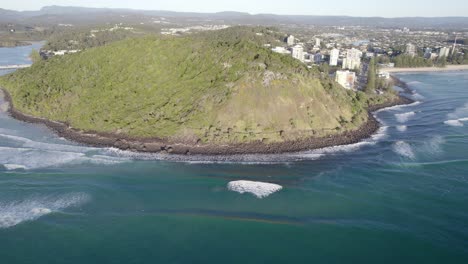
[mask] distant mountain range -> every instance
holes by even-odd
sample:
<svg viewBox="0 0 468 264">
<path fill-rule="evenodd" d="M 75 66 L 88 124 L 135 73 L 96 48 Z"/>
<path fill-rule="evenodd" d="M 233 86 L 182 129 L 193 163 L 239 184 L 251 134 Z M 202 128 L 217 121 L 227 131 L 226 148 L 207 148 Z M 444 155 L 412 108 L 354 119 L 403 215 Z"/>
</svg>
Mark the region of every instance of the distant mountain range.
<svg viewBox="0 0 468 264">
<path fill-rule="evenodd" d="M 468 29 L 468 17 L 412 17 L 394 18 L 372 17 L 327 16 L 288 15 L 258 14 L 252 15 L 247 13 L 237 12 L 202 13 L 180 12 L 156 10 L 143 10 L 100 8 L 73 7 L 59 6 L 47 6 L 38 11 L 17 11 L 0 9 L 0 23 L 36 23 L 41 24 L 64 23 L 81 23 L 86 24 L 98 22 L 113 22 L 120 19 L 124 22 L 134 21 L 142 16 L 156 16 L 177 19 L 183 21 L 189 21 L 193 20 L 200 21 L 210 21 L 221 22 L 229 24 L 251 24 L 264 25 L 297 24 L 328 26 L 370 26 L 396 28 L 400 27 L 419 28 Z"/>
</svg>

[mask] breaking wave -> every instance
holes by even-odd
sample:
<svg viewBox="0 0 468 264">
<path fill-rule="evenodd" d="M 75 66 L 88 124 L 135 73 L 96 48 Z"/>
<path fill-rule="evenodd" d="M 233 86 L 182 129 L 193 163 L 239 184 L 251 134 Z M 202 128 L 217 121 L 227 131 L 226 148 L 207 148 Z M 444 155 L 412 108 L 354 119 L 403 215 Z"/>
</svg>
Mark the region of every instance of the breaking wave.
<svg viewBox="0 0 468 264">
<path fill-rule="evenodd" d="M 407 126 L 403 125 L 399 126 L 397 126 L 396 129 L 400 132 L 406 132 L 407 130 Z"/>
<path fill-rule="evenodd" d="M 98 148 L 80 146 L 72 145 L 61 144 L 47 143 L 36 141 L 26 138 L 18 136 L 11 135 L 5 134 L 0 134 L 0 138 L 5 138 L 20 144 L 22 148 L 27 148 L 45 150 L 57 151 L 72 152 L 85 152 L 94 150 L 98 150 Z"/>
<path fill-rule="evenodd" d="M 248 193 L 250 193 L 257 197 L 261 199 L 266 197 L 276 192 L 280 191 L 283 187 L 280 185 L 270 183 L 260 182 L 248 181 L 242 180 L 240 181 L 233 181 L 228 183 L 227 187 L 229 190 L 237 192 L 241 194 Z"/>
<path fill-rule="evenodd" d="M 398 122 L 401 123 L 406 123 L 411 118 L 417 114 L 414 112 L 406 112 L 408 113 L 396 114 L 395 115 L 395 116 Z"/>
<path fill-rule="evenodd" d="M 422 95 L 418 93 L 415 93 L 411 95 L 412 98 L 416 100 L 422 100 L 426 98 Z"/>
<path fill-rule="evenodd" d="M 27 144 L 23 144 L 18 147 L 6 147 L 0 146 L 0 167 L 3 166 L 7 170 L 17 170 L 19 169 L 28 170 L 45 168 L 61 166 L 67 164 L 94 164 L 111 165 L 129 161 L 125 159 L 103 155 L 100 155 L 101 150 L 93 148 L 80 147 L 80 146 L 54 144 L 36 142 L 31 140 L 24 139 L 19 137 L 0 135 L 2 137 L 16 140 L 18 138 Z"/>
<path fill-rule="evenodd" d="M 466 118 L 468 115 L 468 103 L 464 103 L 466 104 L 456 109 L 455 110 L 454 112 L 447 115 L 448 118 L 452 120 L 460 120 L 460 119 L 464 120 L 468 119 L 468 118 Z"/>
<path fill-rule="evenodd" d="M 414 103 L 403 105 L 398 105 L 385 108 L 375 111 L 375 113 L 379 113 L 385 111 L 397 110 L 408 107 L 416 106 L 422 103 L 419 101 L 415 101 Z"/>
<path fill-rule="evenodd" d="M 468 112 L 468 103 L 464 103 L 466 104 L 456 109 L 455 110 L 455 111 L 447 115 L 448 120 L 443 123 L 450 126 L 459 127 L 463 127 L 464 125 L 463 121 L 464 122 L 468 122 L 468 116 L 467 118 Z"/>
<path fill-rule="evenodd" d="M 4 164 L 2 165 L 6 168 L 4 169 L 11 170 L 21 170 L 19 169 L 25 170 L 27 169 L 26 166 L 22 165 L 14 164 Z"/>
<path fill-rule="evenodd" d="M 444 122 L 444 124 L 455 127 L 463 127 L 464 125 L 461 121 L 457 119 L 458 120 L 448 120 Z"/>
<path fill-rule="evenodd" d="M 61 211 L 70 207 L 77 207 L 89 201 L 90 199 L 89 195 L 82 193 L 72 193 L 60 196 L 51 196 L 35 198 L 10 202 L 0 202 L 0 229 L 12 227 L 27 221 L 32 221 L 49 214 Z"/>
</svg>

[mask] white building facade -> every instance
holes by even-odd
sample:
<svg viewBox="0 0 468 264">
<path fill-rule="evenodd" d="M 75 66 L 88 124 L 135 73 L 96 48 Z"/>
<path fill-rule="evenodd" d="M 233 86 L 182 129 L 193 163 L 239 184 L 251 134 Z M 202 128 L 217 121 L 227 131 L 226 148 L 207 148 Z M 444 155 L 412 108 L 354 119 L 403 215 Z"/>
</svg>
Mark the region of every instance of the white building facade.
<svg viewBox="0 0 468 264">
<path fill-rule="evenodd" d="M 359 69 L 361 64 L 361 58 L 363 54 L 362 52 L 354 48 L 353 48 L 349 50 L 348 49 L 346 56 L 346 57 L 343 61 L 343 69 L 349 69 L 353 70 L 355 69 Z"/>
<path fill-rule="evenodd" d="M 335 77 L 335 81 L 345 88 L 348 89 L 352 89 L 354 88 L 354 84 L 356 80 L 356 76 L 355 72 L 352 72 L 348 70 L 346 71 L 337 71 Z"/>
<path fill-rule="evenodd" d="M 301 61 L 302 63 L 304 60 L 304 50 L 302 46 L 301 45 L 297 45 L 292 48 L 292 57 Z"/>
<path fill-rule="evenodd" d="M 287 45 L 289 46 L 293 46 L 295 43 L 295 37 L 291 35 L 289 37 L 288 35 L 287 41 Z"/>
<path fill-rule="evenodd" d="M 450 48 L 446 47 L 442 47 L 444 48 L 441 48 L 439 53 L 439 57 L 445 57 L 447 58 L 449 56 L 450 52 Z"/>
<path fill-rule="evenodd" d="M 337 66 L 338 64 L 339 54 L 339 50 L 337 49 L 332 49 L 330 53 L 330 60 L 329 65 L 332 66 Z"/>
<path fill-rule="evenodd" d="M 406 46 L 406 54 L 412 56 L 416 56 L 417 54 L 416 46 L 410 43 L 409 42 Z"/>
</svg>

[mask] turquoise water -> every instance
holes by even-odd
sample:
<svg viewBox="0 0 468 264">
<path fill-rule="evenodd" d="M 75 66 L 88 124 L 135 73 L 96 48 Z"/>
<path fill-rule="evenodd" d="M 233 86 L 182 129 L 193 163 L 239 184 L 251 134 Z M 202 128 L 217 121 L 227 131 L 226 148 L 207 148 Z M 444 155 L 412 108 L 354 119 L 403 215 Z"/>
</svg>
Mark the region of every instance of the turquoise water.
<svg viewBox="0 0 468 264">
<path fill-rule="evenodd" d="M 410 106 L 388 109 L 375 114 L 385 125 L 374 137 L 359 144 L 280 156 L 218 157 L 216 162 L 204 162 L 200 156 L 181 162 L 174 161 L 180 157 L 156 155 L 140 155 L 109 149 L 100 149 L 81 146 L 57 137 L 44 127 L 15 121 L 0 112 L 0 263 L 270 263 L 468 263 L 468 121 L 468 79 L 468 72 L 440 73 L 399 75 L 415 92 L 412 97 L 419 102 Z M 262 199 L 228 190 L 227 183 L 238 180 L 249 180 L 280 184 L 284 189 Z M 20 61 L 25 57 L 0 49 L 0 56 Z"/>
</svg>

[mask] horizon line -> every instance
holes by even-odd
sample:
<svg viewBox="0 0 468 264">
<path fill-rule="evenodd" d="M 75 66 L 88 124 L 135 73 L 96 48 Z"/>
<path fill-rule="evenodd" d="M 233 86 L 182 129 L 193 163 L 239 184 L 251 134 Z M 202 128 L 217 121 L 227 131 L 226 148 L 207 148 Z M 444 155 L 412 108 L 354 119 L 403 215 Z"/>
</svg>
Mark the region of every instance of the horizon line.
<svg viewBox="0 0 468 264">
<path fill-rule="evenodd" d="M 20 12 L 31 12 L 40 11 L 45 8 L 50 7 L 74 8 L 95 9 L 123 10 L 136 11 L 154 11 L 165 12 L 182 13 L 205 14 L 235 13 L 246 14 L 252 16 L 266 15 L 281 16 L 297 16 L 308 17 L 306 16 L 315 17 L 339 17 L 362 18 L 374 18 L 393 19 L 424 18 L 428 19 L 433 18 L 468 18 L 468 16 L 432 16 L 428 17 L 422 16 L 403 16 L 399 17 L 397 16 L 393 17 L 377 16 L 363 16 L 341 15 L 316 15 L 308 14 L 310 15 L 300 14 L 289 14 L 267 13 L 254 13 L 241 11 L 227 10 L 213 12 L 191 11 L 180 11 L 157 9 L 138 9 L 134 8 L 112 7 L 100 7 L 78 6 L 52 5 L 46 5 L 38 9 L 30 10 L 6 9 L 0 7 L 0 9 L 13 11 Z"/>
</svg>

